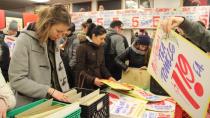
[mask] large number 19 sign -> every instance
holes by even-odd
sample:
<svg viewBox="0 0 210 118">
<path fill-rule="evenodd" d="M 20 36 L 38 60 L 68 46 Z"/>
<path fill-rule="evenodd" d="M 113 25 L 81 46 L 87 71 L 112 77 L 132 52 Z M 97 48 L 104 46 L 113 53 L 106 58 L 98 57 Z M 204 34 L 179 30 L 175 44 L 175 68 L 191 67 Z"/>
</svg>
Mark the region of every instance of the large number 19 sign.
<svg viewBox="0 0 210 118">
<path fill-rule="evenodd" d="M 188 101 L 195 109 L 199 109 L 200 108 L 200 104 L 199 106 L 198 101 L 196 101 L 188 91 L 192 90 L 193 89 L 195 93 L 198 97 L 202 97 L 204 94 L 203 86 L 198 82 L 196 82 L 194 74 L 192 69 L 187 60 L 183 54 L 179 54 L 178 57 L 178 61 L 175 66 L 175 70 L 173 70 L 172 77 L 172 78 L 175 82 L 175 83 L 184 96 Z M 178 74 L 179 72 L 179 76 Z M 186 88 L 185 86 L 186 84 Z"/>
</svg>

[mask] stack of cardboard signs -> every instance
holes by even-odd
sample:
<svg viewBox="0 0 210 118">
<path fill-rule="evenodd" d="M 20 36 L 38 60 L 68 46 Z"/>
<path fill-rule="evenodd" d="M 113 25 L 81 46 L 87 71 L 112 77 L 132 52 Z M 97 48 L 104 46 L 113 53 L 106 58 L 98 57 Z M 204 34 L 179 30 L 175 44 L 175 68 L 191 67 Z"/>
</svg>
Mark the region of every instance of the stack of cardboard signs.
<svg viewBox="0 0 210 118">
<path fill-rule="evenodd" d="M 104 97 L 105 95 L 105 93 L 100 94 L 100 90 L 99 89 L 92 92 L 87 95 L 82 97 L 82 92 L 79 92 L 75 89 L 73 89 L 68 92 L 64 94 L 68 97 L 68 98 L 70 102 L 70 103 L 79 102 L 80 105 L 89 106 L 98 100 Z"/>
<path fill-rule="evenodd" d="M 32 108 L 25 111 L 21 113 L 16 115 L 15 118 L 63 118 L 76 111 L 80 109 L 79 104 L 79 103 L 70 104 L 66 105 L 60 104 L 53 104 L 53 99 L 49 99 L 51 100 L 48 100 L 36 106 L 32 107 Z"/>
</svg>

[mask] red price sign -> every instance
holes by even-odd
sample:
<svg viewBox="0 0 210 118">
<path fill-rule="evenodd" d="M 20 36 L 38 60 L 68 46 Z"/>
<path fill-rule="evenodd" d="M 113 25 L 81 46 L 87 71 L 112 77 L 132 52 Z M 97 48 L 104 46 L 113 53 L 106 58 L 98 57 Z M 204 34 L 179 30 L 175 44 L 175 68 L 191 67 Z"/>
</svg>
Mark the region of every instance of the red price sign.
<svg viewBox="0 0 210 118">
<path fill-rule="evenodd" d="M 202 97 L 204 94 L 204 92 L 202 84 L 198 82 L 196 82 L 194 74 L 192 69 L 187 60 L 183 54 L 179 54 L 178 57 L 178 61 L 175 66 L 175 69 L 177 70 L 173 70 L 172 77 L 172 78 L 175 82 L 175 85 L 177 85 L 179 89 L 187 100 L 195 109 L 199 109 L 200 107 L 201 106 L 197 103 L 200 101 L 196 101 L 193 97 L 189 92 L 193 90 L 198 97 Z"/>
<path fill-rule="evenodd" d="M 153 16 L 153 27 L 157 27 L 160 20 L 160 16 Z"/>
<path fill-rule="evenodd" d="M 96 22 L 98 26 L 99 25 L 103 25 L 102 26 L 104 25 L 104 21 L 103 18 L 97 18 Z"/>
<path fill-rule="evenodd" d="M 139 17 L 132 17 L 132 27 L 139 27 Z"/>
</svg>

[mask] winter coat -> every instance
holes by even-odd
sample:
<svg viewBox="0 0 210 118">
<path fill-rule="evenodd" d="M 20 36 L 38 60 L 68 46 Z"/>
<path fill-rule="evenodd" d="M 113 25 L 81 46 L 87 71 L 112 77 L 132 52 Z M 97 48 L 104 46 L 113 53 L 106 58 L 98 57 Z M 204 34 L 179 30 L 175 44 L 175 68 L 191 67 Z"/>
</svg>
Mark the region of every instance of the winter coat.
<svg viewBox="0 0 210 118">
<path fill-rule="evenodd" d="M 182 24 L 181 23 L 179 27 L 183 30 L 189 40 L 190 40 L 196 45 L 202 49 L 207 52 L 210 52 L 210 31 L 206 30 L 203 26 L 202 27 L 199 23 L 190 21 L 188 19 L 184 19 L 183 23 Z"/>
<path fill-rule="evenodd" d="M 114 30 L 112 29 L 108 29 L 107 31 L 107 35 L 111 34 L 115 34 L 110 36 L 112 37 L 110 37 L 111 39 L 111 48 L 109 52 L 110 54 L 114 54 L 119 55 L 123 53 L 128 46 L 128 43 L 126 38 L 122 35 L 118 33 Z"/>
<path fill-rule="evenodd" d="M 24 30 L 19 36 L 16 42 L 16 44 L 10 64 L 9 71 L 9 78 L 11 83 L 11 87 L 15 89 L 16 92 L 17 106 L 21 106 L 29 103 L 34 101 L 38 99 L 44 98 L 47 96 L 47 92 L 50 87 L 51 87 L 52 83 L 52 75 L 51 70 L 52 72 L 51 66 L 48 55 L 47 43 L 45 42 L 41 44 L 39 42 L 37 38 L 37 36 L 35 32 L 29 28 L 29 29 Z M 68 81 L 66 75 L 64 66 L 60 56 L 60 51 L 58 47 L 59 43 L 57 40 L 55 47 L 55 65 L 56 69 L 55 72 L 57 72 L 58 81 L 62 92 L 68 91 L 69 90 L 69 86 Z"/>
<path fill-rule="evenodd" d="M 65 68 L 69 83 L 69 84 L 71 88 L 75 87 L 75 74 L 74 70 L 76 63 L 76 50 L 80 43 L 78 39 L 77 38 L 76 34 L 74 34 L 68 37 L 67 38 L 65 43 L 64 50 L 62 54 L 62 58 L 64 63 Z"/>
<path fill-rule="evenodd" d="M 114 30 L 112 29 L 108 29 L 107 34 L 106 42 L 104 46 L 105 48 L 105 64 L 107 68 L 111 74 L 116 80 L 120 80 L 121 78 L 122 69 L 118 66 L 114 60 L 115 60 L 115 57 L 123 53 L 128 46 L 128 43 L 126 38 L 122 35 L 118 33 Z M 109 39 L 111 40 L 109 45 Z M 107 37 L 110 36 L 110 38 Z"/>
<path fill-rule="evenodd" d="M 95 44 L 87 40 L 81 44 L 80 45 L 77 49 L 77 64 L 75 70 L 76 68 L 76 77 L 77 75 L 76 82 L 77 86 L 80 87 L 92 89 L 96 89 L 97 88 L 94 84 L 94 81 L 96 77 L 106 79 L 112 76 L 110 74 L 109 72 L 105 66 L 104 59 L 104 50 L 103 46 L 98 46 Z"/>
<path fill-rule="evenodd" d="M 10 109 L 14 108 L 16 104 L 16 100 L 14 95 L 10 87 L 5 81 L 3 76 L 1 72 L 1 69 L 0 71 L 0 99 L 3 99 L 8 107 Z"/>
<path fill-rule="evenodd" d="M 115 58 L 116 63 L 125 71 L 129 67 L 139 68 L 143 66 L 147 66 L 149 59 L 149 51 L 148 51 L 144 54 L 140 52 L 142 51 L 137 50 L 134 46 L 135 42 L 134 42 L 131 47 L 127 48 L 123 53 Z M 128 61 L 129 61 L 129 65 L 127 65 L 123 62 Z"/>
<path fill-rule="evenodd" d="M 68 59 L 69 62 L 68 63 L 71 68 L 75 68 L 74 67 L 76 63 L 76 50 L 80 43 L 81 42 L 77 39 L 76 34 L 71 35 L 73 36 L 67 38 L 67 40 L 66 44 L 64 48 L 64 52 L 68 57 L 69 61 Z"/>
</svg>

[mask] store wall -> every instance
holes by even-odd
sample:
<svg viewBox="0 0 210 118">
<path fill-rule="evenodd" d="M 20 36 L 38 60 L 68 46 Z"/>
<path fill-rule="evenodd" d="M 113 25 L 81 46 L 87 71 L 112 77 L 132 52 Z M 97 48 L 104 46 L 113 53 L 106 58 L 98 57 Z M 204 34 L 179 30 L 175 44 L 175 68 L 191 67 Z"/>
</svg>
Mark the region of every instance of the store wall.
<svg viewBox="0 0 210 118">
<path fill-rule="evenodd" d="M 97 0 L 92 0 L 91 10 L 93 11 L 97 11 Z"/>
<path fill-rule="evenodd" d="M 129 44 L 130 45 L 131 45 L 131 41 L 132 33 L 131 29 L 127 29 L 123 30 L 123 33 L 122 34 L 126 37 Z"/>
<path fill-rule="evenodd" d="M 79 12 L 82 7 L 85 11 L 91 11 L 92 7 L 91 9 L 92 3 L 90 2 L 83 2 L 81 3 L 73 3 L 73 9 L 72 7 L 74 13 L 75 12 Z"/>
<path fill-rule="evenodd" d="M 25 12 L 25 8 L 20 8 L 16 9 L 10 9 L 10 11 L 19 12 Z"/>
<path fill-rule="evenodd" d="M 175 8 L 180 7 L 182 2 L 181 1 L 183 0 L 154 0 L 154 8 Z"/>
<path fill-rule="evenodd" d="M 97 5 L 98 3 L 97 9 L 99 5 L 103 5 L 105 10 L 112 10 L 121 9 L 122 7 L 122 1 L 120 0 L 104 0 L 102 1 L 103 0 L 97 2 Z"/>
<path fill-rule="evenodd" d="M 28 25 L 26 24 L 30 22 L 35 22 L 37 19 L 38 18 L 37 15 L 36 15 L 32 13 L 23 13 L 11 11 L 5 10 L 0 10 L 0 29 L 3 29 L 8 27 L 9 23 L 13 20 L 17 21 L 18 23 L 18 30 L 22 30 L 24 26 Z"/>
<path fill-rule="evenodd" d="M 25 8 L 25 12 L 34 12 L 35 6 L 29 6 Z"/>
</svg>

